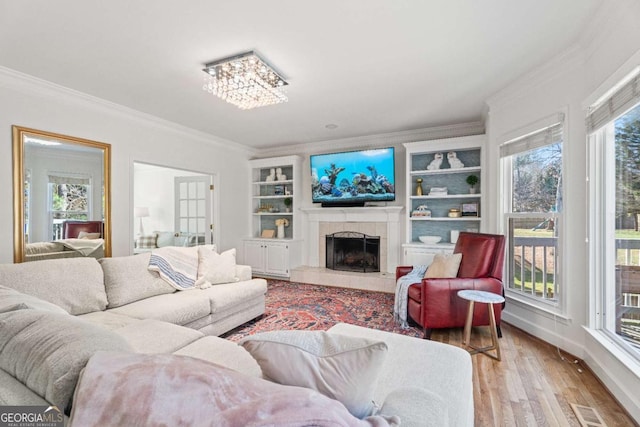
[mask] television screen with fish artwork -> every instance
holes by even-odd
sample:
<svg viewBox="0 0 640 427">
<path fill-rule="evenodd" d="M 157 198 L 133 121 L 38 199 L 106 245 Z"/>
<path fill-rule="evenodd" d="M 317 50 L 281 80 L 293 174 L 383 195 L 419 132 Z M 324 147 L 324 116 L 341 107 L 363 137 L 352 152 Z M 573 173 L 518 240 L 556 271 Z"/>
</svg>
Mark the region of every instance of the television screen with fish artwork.
<svg viewBox="0 0 640 427">
<path fill-rule="evenodd" d="M 394 147 L 387 148 L 313 155 L 310 156 L 310 161 L 312 184 L 312 201 L 327 206 L 362 206 L 367 202 L 395 201 L 395 178 Z"/>
</svg>

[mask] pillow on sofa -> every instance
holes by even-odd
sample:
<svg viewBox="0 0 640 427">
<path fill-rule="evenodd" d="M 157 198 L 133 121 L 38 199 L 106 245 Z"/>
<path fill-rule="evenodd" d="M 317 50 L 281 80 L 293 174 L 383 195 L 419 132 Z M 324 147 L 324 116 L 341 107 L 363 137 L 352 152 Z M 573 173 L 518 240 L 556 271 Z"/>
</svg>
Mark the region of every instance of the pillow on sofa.
<svg viewBox="0 0 640 427">
<path fill-rule="evenodd" d="M 148 270 L 148 266 L 151 254 L 151 252 L 137 255 L 107 258 L 103 258 L 99 261 L 102 267 L 104 274 L 104 284 L 108 301 L 108 307 L 113 308 L 154 296 L 164 294 L 172 293 L 176 290 L 160 277 L 157 272 Z"/>
<path fill-rule="evenodd" d="M 137 238 L 136 243 L 136 248 L 143 249 L 152 249 L 157 248 L 157 237 L 159 237 L 155 234 L 151 234 L 153 235 L 142 235 Z"/>
<path fill-rule="evenodd" d="M 236 274 L 236 249 L 232 248 L 220 254 L 206 247 L 198 246 L 198 272 L 196 286 L 202 288 L 206 288 L 212 285 L 234 282 L 239 280 Z"/>
<path fill-rule="evenodd" d="M 80 239 L 97 239 L 101 238 L 101 233 L 97 232 L 93 233 L 82 231 L 80 231 L 77 238 Z"/>
<path fill-rule="evenodd" d="M 17 290 L 1 286 L 0 287 L 0 311 L 12 311 L 7 309 L 9 307 L 14 307 L 17 305 L 22 305 L 22 308 L 28 308 L 53 312 L 63 314 L 68 314 L 65 310 L 58 306 L 33 296 L 19 292 Z"/>
<path fill-rule="evenodd" d="M 124 339 L 113 332 L 72 316 L 44 311 L 27 309 L 0 314 L 0 368 L 13 376 L 34 392 L 59 408 L 65 410 L 69 405 L 81 370 L 92 355 L 99 350 L 132 351 Z"/>
<path fill-rule="evenodd" d="M 153 231 L 152 235 L 153 234 L 157 236 L 156 245 L 157 247 L 174 246 L 175 244 L 175 232 L 169 231 Z"/>
<path fill-rule="evenodd" d="M 386 356 L 387 346 L 384 342 L 336 334 L 329 334 L 323 331 L 297 331 L 275 331 L 256 334 L 241 340 L 239 344 L 249 351 L 259 364 L 265 378 L 281 384 L 310 388 L 343 403 L 352 415 L 362 419 L 371 414 L 374 408 L 373 399 L 373 391 Z"/>
<path fill-rule="evenodd" d="M 436 254 L 433 261 L 429 266 L 423 278 L 456 278 L 462 258 L 461 252 L 456 254 Z"/>
<path fill-rule="evenodd" d="M 0 264 L 0 284 L 26 294 L 32 295 L 57 305 L 72 315 L 77 315 L 104 310 L 107 305 L 107 298 L 104 285 L 103 272 L 97 260 L 92 257 L 79 257 L 77 258 L 55 259 L 15 264 Z"/>
<path fill-rule="evenodd" d="M 28 309 L 30 308 L 25 304 L 23 303 L 16 303 L 18 304 L 8 305 L 4 305 L 0 306 L 0 314 L 3 313 L 19 310 Z"/>
<path fill-rule="evenodd" d="M 98 352 L 89 361 L 79 380 L 74 399 L 74 404 L 69 425 L 81 427 L 109 425 L 170 425 L 287 426 L 291 427 L 316 426 L 388 427 L 398 425 L 398 417 L 371 417 L 366 420 L 355 419 L 339 402 L 330 399 L 312 390 L 280 385 L 247 375 L 195 358 L 165 354 L 147 355 L 110 352 Z"/>
</svg>

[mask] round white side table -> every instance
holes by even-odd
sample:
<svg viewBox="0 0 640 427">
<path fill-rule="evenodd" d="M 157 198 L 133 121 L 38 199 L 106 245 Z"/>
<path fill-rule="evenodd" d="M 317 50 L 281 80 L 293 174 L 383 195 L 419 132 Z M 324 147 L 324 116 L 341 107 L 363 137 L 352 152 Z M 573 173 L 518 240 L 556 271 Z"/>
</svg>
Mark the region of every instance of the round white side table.
<svg viewBox="0 0 640 427">
<path fill-rule="evenodd" d="M 490 292 L 475 290 L 462 290 L 457 293 L 459 297 L 469 301 L 468 311 L 463 334 L 463 345 L 468 349 L 471 354 L 482 353 L 499 361 L 501 360 L 499 343 L 498 341 L 496 323 L 495 319 L 494 304 L 502 303 L 506 300 L 500 295 Z M 487 347 L 475 347 L 470 344 L 470 337 L 473 320 L 474 308 L 474 303 L 481 303 L 488 304 L 489 318 L 492 341 L 492 345 Z M 491 350 L 495 350 L 495 355 L 490 353 Z"/>
</svg>

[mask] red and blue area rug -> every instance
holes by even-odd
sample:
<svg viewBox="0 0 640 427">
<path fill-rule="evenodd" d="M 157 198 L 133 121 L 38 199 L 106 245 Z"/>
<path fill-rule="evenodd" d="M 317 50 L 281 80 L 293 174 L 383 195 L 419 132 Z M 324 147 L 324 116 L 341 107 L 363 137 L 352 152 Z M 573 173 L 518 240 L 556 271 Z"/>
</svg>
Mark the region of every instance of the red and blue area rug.
<svg viewBox="0 0 640 427">
<path fill-rule="evenodd" d="M 223 337 L 236 342 L 247 335 L 274 330 L 325 330 L 341 322 L 422 338 L 422 330 L 416 326 L 403 330 L 393 321 L 393 312 L 394 294 L 352 289 L 269 280 L 266 298 L 266 312 L 262 317 L 249 322 L 227 333 Z"/>
</svg>

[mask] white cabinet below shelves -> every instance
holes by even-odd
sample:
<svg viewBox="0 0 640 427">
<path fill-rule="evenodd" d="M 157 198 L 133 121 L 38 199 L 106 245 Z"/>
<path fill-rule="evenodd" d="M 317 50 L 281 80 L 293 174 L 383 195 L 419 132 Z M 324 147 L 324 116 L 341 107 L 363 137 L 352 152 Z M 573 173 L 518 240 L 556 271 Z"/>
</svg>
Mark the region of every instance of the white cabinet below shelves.
<svg viewBox="0 0 640 427">
<path fill-rule="evenodd" d="M 300 251 L 298 248 L 299 242 L 292 240 L 251 239 L 244 241 L 243 263 L 252 267 L 252 273 L 259 276 L 261 275 L 277 277 L 290 277 L 290 269 L 298 265 L 298 255 Z"/>
<path fill-rule="evenodd" d="M 436 254 L 448 254 L 452 253 L 455 245 L 451 244 L 435 244 L 431 245 L 425 244 L 403 244 L 403 265 L 427 265 L 431 264 Z"/>
</svg>

